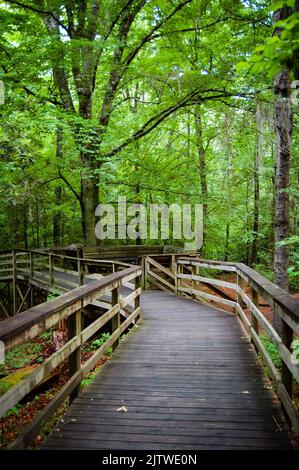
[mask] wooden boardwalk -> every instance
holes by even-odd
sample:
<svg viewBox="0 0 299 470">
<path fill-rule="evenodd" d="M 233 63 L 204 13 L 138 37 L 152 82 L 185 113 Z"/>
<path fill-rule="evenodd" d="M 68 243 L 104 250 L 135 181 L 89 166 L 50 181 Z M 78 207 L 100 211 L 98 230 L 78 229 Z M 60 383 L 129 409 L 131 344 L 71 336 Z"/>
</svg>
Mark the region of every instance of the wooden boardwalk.
<svg viewBox="0 0 299 470">
<path fill-rule="evenodd" d="M 291 447 L 289 437 L 283 426 L 278 408 L 275 404 L 273 395 L 258 363 L 254 349 L 245 336 L 238 317 L 218 309 L 160 291 L 145 291 L 142 295 L 142 321 L 138 329 L 126 338 L 95 380 L 74 402 L 61 422 L 43 445 L 43 449 L 141 449 L 152 450 L 191 449 L 282 449 Z M 127 406 L 127 412 L 116 411 L 123 405 Z"/>
</svg>

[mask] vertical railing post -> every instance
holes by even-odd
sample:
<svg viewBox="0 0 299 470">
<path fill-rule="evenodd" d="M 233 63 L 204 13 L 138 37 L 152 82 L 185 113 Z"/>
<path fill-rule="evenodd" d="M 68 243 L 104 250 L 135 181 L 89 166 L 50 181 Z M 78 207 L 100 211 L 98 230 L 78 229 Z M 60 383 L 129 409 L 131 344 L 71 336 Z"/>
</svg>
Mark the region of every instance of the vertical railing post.
<svg viewBox="0 0 299 470">
<path fill-rule="evenodd" d="M 194 278 L 197 274 L 197 266 L 196 266 L 192 264 L 191 267 L 191 276 L 192 276 L 191 280 L 192 298 L 195 299 L 196 299 L 196 295 L 192 292 L 195 290 L 196 290 L 197 282 Z"/>
<path fill-rule="evenodd" d="M 243 290 L 244 284 L 244 280 L 237 272 L 237 281 L 238 289 L 239 289 Z M 241 295 L 238 290 L 237 295 L 237 302 L 243 310 L 244 304 L 244 302 Z"/>
<path fill-rule="evenodd" d="M 29 254 L 29 272 L 30 270 L 29 274 L 30 282 L 33 278 L 33 268 L 34 270 L 33 263 L 33 257 L 34 255 L 32 251 L 30 251 Z"/>
<path fill-rule="evenodd" d="M 259 334 L 259 326 L 258 321 L 254 314 L 252 312 L 251 316 L 251 320 L 253 329 L 255 330 L 256 334 Z M 254 305 L 258 308 L 259 306 L 259 297 L 257 292 L 252 287 L 251 289 L 252 297 L 252 301 Z"/>
<path fill-rule="evenodd" d="M 135 286 L 135 290 L 139 289 L 139 288 L 141 285 L 141 277 L 140 275 L 136 277 L 134 281 Z M 140 294 L 135 298 L 134 303 L 134 308 L 135 310 L 140 307 Z M 140 320 L 141 316 L 140 313 L 136 318 L 135 323 L 139 320 Z"/>
<path fill-rule="evenodd" d="M 143 289 L 146 290 L 148 289 L 148 273 L 147 275 L 148 269 L 148 263 L 146 255 L 144 258 L 143 256 L 142 267 L 142 275 L 143 279 L 142 284 Z"/>
<path fill-rule="evenodd" d="M 12 260 L 13 278 L 13 314 L 16 315 L 17 311 L 17 271 L 16 254 L 16 250 L 13 249 L 12 252 Z"/>
<path fill-rule="evenodd" d="M 34 305 L 34 289 L 32 281 L 34 276 L 34 254 L 31 250 L 29 253 L 29 282 L 31 283 L 30 302 L 31 307 L 35 306 Z"/>
<path fill-rule="evenodd" d="M 84 260 L 80 258 L 79 257 L 77 262 L 78 276 L 78 280 L 79 286 L 82 286 L 84 283 Z"/>
<path fill-rule="evenodd" d="M 290 397 L 292 397 L 293 391 L 293 384 L 292 373 L 284 362 L 285 361 L 281 360 L 281 379 L 282 383 L 285 387 Z M 282 329 L 281 334 L 282 342 L 286 347 L 290 352 L 293 339 L 293 331 L 291 327 L 282 319 Z"/>
<path fill-rule="evenodd" d="M 181 264 L 179 264 L 179 258 L 177 261 L 176 284 L 176 294 L 178 297 L 182 296 L 182 294 L 179 290 L 182 284 L 181 279 L 177 276 L 180 275 L 182 273 L 183 265 Z"/>
<path fill-rule="evenodd" d="M 112 335 L 120 326 L 120 310 L 119 308 L 117 312 L 113 317 L 111 322 L 112 328 Z M 118 286 L 112 290 L 112 297 L 111 301 L 112 307 L 118 304 L 119 304 L 119 286 Z M 114 351 L 119 344 L 119 338 L 117 338 L 112 347 Z"/>
<path fill-rule="evenodd" d="M 175 255 L 171 255 L 171 270 L 175 275 L 176 271 L 176 259 Z"/>
<path fill-rule="evenodd" d="M 82 323 L 81 309 L 80 309 L 69 317 L 67 322 L 68 336 L 68 340 L 72 339 L 80 334 L 82 327 L 81 321 Z M 80 370 L 81 366 L 81 346 L 79 346 L 74 352 L 70 354 L 69 359 L 69 377 L 71 378 L 76 372 Z M 70 405 L 79 394 L 80 390 L 80 384 L 70 393 L 69 400 Z"/>
<path fill-rule="evenodd" d="M 53 258 L 53 254 L 51 253 L 49 253 L 49 283 L 51 288 L 54 287 L 54 273 Z"/>
</svg>

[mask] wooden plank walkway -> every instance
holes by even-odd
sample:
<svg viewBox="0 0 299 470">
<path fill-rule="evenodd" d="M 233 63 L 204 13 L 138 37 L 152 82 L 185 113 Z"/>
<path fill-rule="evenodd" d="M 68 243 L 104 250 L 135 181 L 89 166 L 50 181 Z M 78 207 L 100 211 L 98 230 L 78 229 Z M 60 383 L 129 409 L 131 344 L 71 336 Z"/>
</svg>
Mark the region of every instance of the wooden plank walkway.
<svg viewBox="0 0 299 470">
<path fill-rule="evenodd" d="M 43 449 L 135 449 L 156 450 L 191 449 L 286 449 L 291 447 L 289 437 L 283 426 L 279 412 L 252 347 L 244 336 L 238 317 L 218 309 L 160 291 L 145 291 L 142 295 L 142 322 L 138 330 L 127 337 L 94 381 L 74 402 L 61 422 L 43 445 Z M 127 412 L 117 411 L 124 403 L 127 407 Z"/>
</svg>

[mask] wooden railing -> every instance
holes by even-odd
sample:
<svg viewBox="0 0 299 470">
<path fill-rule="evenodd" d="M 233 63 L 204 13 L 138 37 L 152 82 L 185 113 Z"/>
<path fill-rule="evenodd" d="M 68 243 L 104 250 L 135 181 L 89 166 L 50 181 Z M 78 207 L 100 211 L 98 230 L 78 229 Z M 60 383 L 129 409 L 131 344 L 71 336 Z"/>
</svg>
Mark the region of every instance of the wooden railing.
<svg viewBox="0 0 299 470">
<path fill-rule="evenodd" d="M 71 401 L 78 395 L 82 379 L 92 370 L 108 348 L 117 346 L 120 337 L 129 326 L 140 318 L 141 268 L 133 266 L 114 273 L 64 294 L 52 301 L 41 304 L 0 323 L 0 339 L 4 344 L 6 353 L 10 351 L 17 346 L 33 339 L 56 325 L 63 319 L 68 321 L 68 342 L 36 368 L 31 374 L 4 394 L 0 399 L 0 413 L 1 417 L 47 378 L 58 367 L 68 358 L 69 364 L 69 380 L 44 409 L 32 422 L 23 434 L 13 444 L 12 448 L 22 448 L 27 446 L 35 437 L 44 423 L 48 420 L 62 403 L 69 397 Z M 82 310 L 100 296 L 111 293 L 111 308 L 87 327 L 82 330 Z M 84 343 L 100 331 L 110 320 L 112 325 L 112 333 L 108 340 L 83 364 L 81 364 L 81 348 Z M 120 289 L 125 283 L 133 280 L 135 288 L 127 297 L 120 299 Z M 121 323 L 120 310 L 133 301 L 135 310 Z"/>
<path fill-rule="evenodd" d="M 12 281 L 13 285 L 12 293 L 13 297 L 12 301 L 13 305 L 12 314 L 18 314 L 23 310 L 30 291 L 30 285 L 50 291 L 54 288 L 57 288 L 63 292 L 66 292 L 91 281 L 94 273 L 99 276 L 117 272 L 132 266 L 130 264 L 111 260 L 99 260 L 79 258 L 48 252 L 37 250 L 13 250 L 10 252 L 0 254 L 0 281 Z M 29 288 L 23 294 L 17 281 L 25 281 L 29 284 Z M 3 312 L 8 316 L 8 312 Z"/>
<path fill-rule="evenodd" d="M 294 339 L 299 335 L 299 301 L 247 266 L 241 263 L 232 263 L 199 259 L 194 257 L 183 258 L 181 254 L 176 260 L 175 267 L 171 273 L 153 259 L 146 257 L 144 270 L 146 279 L 145 285 L 151 284 L 180 296 L 184 296 L 213 304 L 222 305 L 239 315 L 256 349 L 260 354 L 267 366 L 283 408 L 287 415 L 295 432 L 299 432 L 299 422 L 298 411 L 292 399 L 293 393 L 293 381 L 299 382 L 299 354 L 291 350 Z M 272 308 L 272 312 L 279 316 L 281 320 L 281 334 L 278 334 L 259 308 L 260 299 Z M 261 329 L 275 345 L 281 360 L 281 368 L 278 370 L 266 349 L 259 335 Z M 234 275 L 233 283 L 219 279 L 210 277 L 210 269 L 219 273 L 229 273 Z M 220 295 L 213 294 L 200 286 L 210 286 L 216 288 Z M 231 296 L 221 291 L 222 287 L 230 290 Z"/>
</svg>

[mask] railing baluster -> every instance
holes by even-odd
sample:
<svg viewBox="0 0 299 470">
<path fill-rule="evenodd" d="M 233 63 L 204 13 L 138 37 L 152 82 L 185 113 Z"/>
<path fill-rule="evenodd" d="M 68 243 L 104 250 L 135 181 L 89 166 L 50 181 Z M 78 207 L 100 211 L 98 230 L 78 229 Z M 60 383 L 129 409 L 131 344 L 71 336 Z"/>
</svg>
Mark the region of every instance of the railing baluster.
<svg viewBox="0 0 299 470">
<path fill-rule="evenodd" d="M 258 308 L 259 308 L 259 297 L 257 292 L 252 288 L 251 287 L 252 300 L 253 304 Z M 251 315 L 252 326 L 256 333 L 259 334 L 259 324 L 257 319 L 253 313 Z"/>
<path fill-rule="evenodd" d="M 78 258 L 78 262 L 77 263 L 78 265 L 77 270 L 78 268 L 79 281 L 78 279 L 79 285 L 80 286 L 82 286 L 84 283 L 84 260 L 80 258 Z"/>
<path fill-rule="evenodd" d="M 245 284 L 243 279 L 237 272 L 237 281 L 238 289 L 240 289 L 244 291 L 244 284 Z M 238 291 L 237 294 L 237 302 L 243 310 L 245 304 L 240 293 Z"/>
<path fill-rule="evenodd" d="M 17 270 L 16 255 L 16 251 L 14 250 L 12 250 L 12 254 L 13 280 L 13 314 L 16 315 L 17 311 Z"/>
<path fill-rule="evenodd" d="M 49 283 L 51 288 L 54 287 L 54 273 L 53 258 L 53 254 L 51 253 L 49 253 Z"/>
<path fill-rule="evenodd" d="M 77 336 L 81 333 L 82 327 L 82 321 L 81 308 L 69 317 L 67 322 L 68 330 L 68 338 L 69 340 Z M 81 345 L 74 352 L 70 354 L 69 359 L 69 377 L 71 378 L 76 372 L 80 370 L 81 366 Z M 69 394 L 69 403 L 71 404 L 74 400 L 79 395 L 80 391 L 80 387 L 79 385 Z"/>
<path fill-rule="evenodd" d="M 135 290 L 139 289 L 139 288 L 141 285 L 141 276 L 137 276 L 135 279 Z M 135 310 L 140 307 L 140 295 L 139 295 L 135 298 L 134 303 L 134 308 Z M 136 318 L 136 322 L 140 319 L 140 315 L 139 314 Z"/>
<path fill-rule="evenodd" d="M 148 274 L 149 264 L 146 256 L 145 258 L 144 256 L 143 261 L 143 270 L 142 268 L 143 276 L 143 289 L 146 290 L 148 289 Z"/>
<path fill-rule="evenodd" d="M 293 381 L 291 372 L 283 360 L 282 358 L 281 360 L 281 379 L 282 383 L 285 387 L 290 397 L 292 397 L 293 391 L 292 383 Z M 290 350 L 293 339 L 293 331 L 290 327 L 286 322 L 282 320 L 282 332 L 281 336 L 283 344 L 285 345 L 288 350 Z"/>
<path fill-rule="evenodd" d="M 118 310 L 118 311 L 114 316 L 112 319 L 111 323 L 112 325 L 112 333 L 117 329 L 119 328 L 120 324 L 120 310 Z M 112 296 L 111 301 L 112 306 L 113 306 L 119 303 L 119 287 L 117 287 L 113 289 L 111 295 Z M 118 338 L 113 345 L 113 350 L 115 350 L 119 343 L 119 338 Z"/>
</svg>

